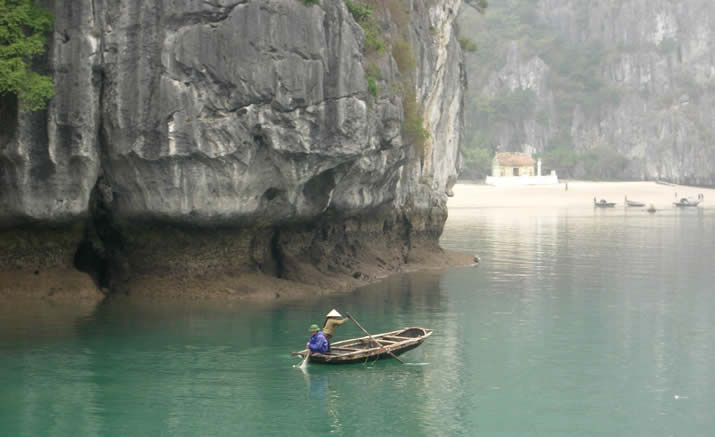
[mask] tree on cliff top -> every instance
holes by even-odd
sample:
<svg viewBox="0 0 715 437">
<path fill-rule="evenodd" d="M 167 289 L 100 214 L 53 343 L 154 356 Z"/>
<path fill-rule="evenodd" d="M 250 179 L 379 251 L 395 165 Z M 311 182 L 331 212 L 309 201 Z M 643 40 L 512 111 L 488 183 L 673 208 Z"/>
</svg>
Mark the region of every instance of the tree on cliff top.
<svg viewBox="0 0 715 437">
<path fill-rule="evenodd" d="M 31 66 L 33 58 L 44 53 L 46 49 L 47 35 L 53 28 L 53 17 L 50 11 L 36 6 L 32 0 L 0 0 L 0 95 L 8 93 L 16 95 L 23 111 L 31 111 L 43 109 L 48 101 L 54 94 L 52 78 L 32 71 Z"/>
</svg>

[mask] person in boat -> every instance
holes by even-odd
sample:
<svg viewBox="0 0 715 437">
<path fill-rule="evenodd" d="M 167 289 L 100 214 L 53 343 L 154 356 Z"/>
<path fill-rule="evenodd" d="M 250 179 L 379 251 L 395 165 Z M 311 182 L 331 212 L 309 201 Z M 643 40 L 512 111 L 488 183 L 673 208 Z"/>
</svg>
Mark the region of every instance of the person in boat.
<svg viewBox="0 0 715 437">
<path fill-rule="evenodd" d="M 329 350 L 329 346 L 328 341 L 325 336 L 323 332 L 321 332 L 317 324 L 312 324 L 309 329 L 311 336 L 309 340 L 306 344 L 311 353 L 327 353 Z"/>
<path fill-rule="evenodd" d="M 335 333 L 336 328 L 346 322 L 350 316 L 348 313 L 346 318 L 342 318 L 342 316 L 336 309 L 332 309 L 326 316 L 326 317 L 322 331 L 326 337 L 328 342 L 328 350 L 330 350 L 330 343 Z"/>
</svg>

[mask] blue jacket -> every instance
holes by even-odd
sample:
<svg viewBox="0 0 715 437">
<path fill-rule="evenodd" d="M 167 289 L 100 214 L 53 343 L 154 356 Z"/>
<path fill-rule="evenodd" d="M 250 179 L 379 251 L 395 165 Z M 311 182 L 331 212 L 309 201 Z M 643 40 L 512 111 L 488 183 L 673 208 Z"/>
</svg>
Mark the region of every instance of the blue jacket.
<svg viewBox="0 0 715 437">
<path fill-rule="evenodd" d="M 327 340 L 322 331 L 318 331 L 316 334 L 311 336 L 310 338 L 308 347 L 312 353 L 327 353 L 329 346 Z"/>
</svg>

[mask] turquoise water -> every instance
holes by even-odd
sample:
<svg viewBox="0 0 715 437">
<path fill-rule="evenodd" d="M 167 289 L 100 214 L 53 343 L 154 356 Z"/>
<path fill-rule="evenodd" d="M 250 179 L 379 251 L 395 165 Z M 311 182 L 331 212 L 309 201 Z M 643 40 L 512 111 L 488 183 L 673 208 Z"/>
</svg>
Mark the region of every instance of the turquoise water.
<svg viewBox="0 0 715 437">
<path fill-rule="evenodd" d="M 641 211 L 545 210 L 502 209 L 452 210 L 442 245 L 480 254 L 480 267 L 398 276 L 348 295 L 269 306 L 230 304 L 108 301 L 95 308 L 31 307 L 0 309 L 0 436 L 63 436 L 388 435 L 506 435 L 715 436 L 715 285 L 715 209 L 669 210 L 650 216 Z M 436 331 L 424 345 L 403 356 L 404 366 L 393 360 L 347 366 L 308 366 L 306 373 L 293 366 L 300 361 L 289 354 L 306 343 L 309 323 L 319 323 L 331 307 L 350 312 L 374 334 L 404 326 L 423 326 Z M 361 335 L 357 326 L 345 325 L 337 331 L 341 338 Z"/>
</svg>

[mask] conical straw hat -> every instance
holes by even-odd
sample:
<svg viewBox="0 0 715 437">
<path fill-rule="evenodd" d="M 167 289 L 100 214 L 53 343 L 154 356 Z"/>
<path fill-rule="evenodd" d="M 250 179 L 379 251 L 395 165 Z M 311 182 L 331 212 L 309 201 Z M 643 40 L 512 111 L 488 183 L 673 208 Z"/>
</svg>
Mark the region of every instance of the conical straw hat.
<svg viewBox="0 0 715 437">
<path fill-rule="evenodd" d="M 327 317 L 342 317 L 342 316 L 336 309 L 332 309 L 326 316 Z"/>
</svg>

